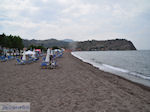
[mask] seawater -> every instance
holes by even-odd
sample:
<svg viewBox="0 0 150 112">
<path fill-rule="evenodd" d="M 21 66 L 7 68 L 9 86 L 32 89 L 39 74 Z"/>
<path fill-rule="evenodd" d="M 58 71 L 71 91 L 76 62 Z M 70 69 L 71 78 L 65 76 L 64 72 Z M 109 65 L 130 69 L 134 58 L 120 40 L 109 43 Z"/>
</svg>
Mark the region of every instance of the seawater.
<svg viewBox="0 0 150 112">
<path fill-rule="evenodd" d="M 115 74 L 125 78 L 134 82 L 136 82 L 150 87 L 150 50 L 138 50 L 136 51 L 88 51 L 72 52 L 72 55 L 80 59 L 85 62 L 89 63 L 98 68 L 101 70 Z"/>
</svg>

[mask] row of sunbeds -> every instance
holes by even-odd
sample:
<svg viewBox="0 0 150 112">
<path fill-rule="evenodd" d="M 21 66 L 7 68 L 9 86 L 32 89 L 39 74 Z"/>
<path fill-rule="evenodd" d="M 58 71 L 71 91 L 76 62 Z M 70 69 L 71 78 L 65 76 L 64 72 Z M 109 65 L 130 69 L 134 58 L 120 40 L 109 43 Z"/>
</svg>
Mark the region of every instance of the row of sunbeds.
<svg viewBox="0 0 150 112">
<path fill-rule="evenodd" d="M 21 65 L 28 64 L 38 61 L 39 60 L 38 56 L 37 58 L 34 58 L 30 57 L 29 60 L 24 60 L 17 58 L 16 57 L 17 63 L 17 64 Z"/>
<path fill-rule="evenodd" d="M 54 54 L 52 59 L 48 62 L 45 61 L 46 56 L 45 58 L 44 56 L 42 60 L 41 67 L 43 69 L 50 69 L 48 68 L 52 69 L 57 67 L 58 65 L 57 64 L 57 60 L 55 59 L 62 57 L 63 56 L 63 52 L 59 52 L 56 54 Z"/>
<path fill-rule="evenodd" d="M 1 57 L 0 55 L 0 61 L 3 62 L 14 59 L 16 58 L 13 56 L 6 56 L 2 55 Z"/>
<path fill-rule="evenodd" d="M 39 60 L 39 56 L 40 57 L 43 55 L 39 55 L 34 58 L 30 56 L 29 56 L 28 60 L 23 60 L 20 58 L 18 57 L 20 56 L 0 56 L 0 61 L 3 62 L 14 59 L 16 59 L 17 63 L 17 64 L 22 65 L 29 64 L 35 62 Z M 63 52 L 58 52 L 58 53 L 53 55 L 53 58 L 49 61 L 51 62 L 45 62 L 45 57 L 42 58 L 41 68 L 56 68 L 57 67 L 57 63 L 56 59 L 62 57 L 63 56 Z"/>
</svg>

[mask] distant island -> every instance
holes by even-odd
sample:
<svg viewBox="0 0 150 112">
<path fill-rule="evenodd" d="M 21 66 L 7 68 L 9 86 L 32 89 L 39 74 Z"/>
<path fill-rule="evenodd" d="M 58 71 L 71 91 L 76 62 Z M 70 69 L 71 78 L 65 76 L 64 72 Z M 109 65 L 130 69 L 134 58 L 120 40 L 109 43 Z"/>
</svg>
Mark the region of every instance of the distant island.
<svg viewBox="0 0 150 112">
<path fill-rule="evenodd" d="M 32 39 L 34 40 L 23 40 L 24 46 L 26 47 L 30 47 L 28 46 L 34 45 L 43 46 L 47 48 L 47 47 L 51 47 L 55 46 L 60 47 L 64 47 L 62 48 L 78 51 L 98 51 L 115 50 L 136 50 L 136 49 L 132 42 L 125 39 L 106 40 L 104 41 L 93 40 L 83 41 L 74 41 L 70 39 L 58 40 L 54 39 L 42 40 L 36 40 Z"/>
</svg>

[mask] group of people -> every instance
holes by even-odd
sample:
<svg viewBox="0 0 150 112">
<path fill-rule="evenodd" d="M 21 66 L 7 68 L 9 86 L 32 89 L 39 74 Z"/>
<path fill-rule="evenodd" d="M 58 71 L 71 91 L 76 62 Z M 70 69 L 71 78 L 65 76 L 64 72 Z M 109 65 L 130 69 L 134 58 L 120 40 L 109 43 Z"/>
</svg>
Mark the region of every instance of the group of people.
<svg viewBox="0 0 150 112">
<path fill-rule="evenodd" d="M 41 67 L 44 68 L 56 68 L 57 65 L 56 60 L 58 58 L 62 56 L 63 54 L 63 49 L 59 50 L 61 49 L 58 49 L 52 50 L 52 48 L 48 49 L 47 48 L 47 52 L 46 57 L 43 58 L 43 62 L 41 63 Z"/>
<path fill-rule="evenodd" d="M 30 50 L 26 51 L 25 52 L 24 50 L 23 55 L 20 60 L 19 58 L 15 59 L 17 60 L 17 64 L 29 64 L 33 62 L 35 62 L 39 60 L 39 56 L 41 55 L 36 55 L 39 53 L 35 52 L 35 50 L 32 51 Z"/>
<path fill-rule="evenodd" d="M 1 55 L 6 56 L 18 56 L 22 55 L 23 51 L 24 50 L 21 50 L 13 48 L 9 49 L 11 48 L 7 48 L 3 47 L 4 48 L 0 47 L 0 55 L 3 56 Z"/>
<path fill-rule="evenodd" d="M 39 53 L 38 51 L 32 50 L 34 51 L 28 50 L 29 51 L 24 50 L 20 50 L 20 51 L 16 49 L 5 49 L 1 50 L 3 51 L 0 56 L 0 61 L 6 61 L 11 59 L 15 59 L 17 60 L 17 64 L 26 64 L 30 63 L 35 62 L 39 59 L 40 56 L 43 56 L 41 52 Z M 56 68 L 57 65 L 56 60 L 58 58 L 62 57 L 64 49 L 56 49 L 48 48 L 47 51 L 46 56 L 43 57 L 43 60 L 41 64 L 41 68 Z"/>
<path fill-rule="evenodd" d="M 11 48 L 13 49 L 5 48 L 0 47 L 0 61 L 3 62 L 14 59 L 19 56 L 22 55 L 22 50 L 15 49 Z"/>
</svg>

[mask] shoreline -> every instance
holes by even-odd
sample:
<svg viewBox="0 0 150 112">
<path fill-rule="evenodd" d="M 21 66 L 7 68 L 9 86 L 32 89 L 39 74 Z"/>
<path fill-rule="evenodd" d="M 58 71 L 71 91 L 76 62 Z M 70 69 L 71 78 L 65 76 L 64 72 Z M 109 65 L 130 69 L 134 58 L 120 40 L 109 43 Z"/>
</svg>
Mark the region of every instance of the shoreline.
<svg viewBox="0 0 150 112">
<path fill-rule="evenodd" d="M 110 73 L 104 72 L 93 66 L 87 63 L 83 62 L 77 58 L 71 55 L 71 53 L 64 53 L 64 57 L 57 59 L 58 67 L 55 69 L 41 69 L 40 67 L 41 59 L 36 63 L 31 64 L 27 65 L 15 65 L 16 61 L 17 60 L 13 60 L 9 62 L 0 63 L 1 72 L 0 73 L 0 102 L 31 102 L 31 112 L 36 112 L 38 111 L 43 112 L 48 111 L 59 112 L 84 111 L 82 112 L 93 111 L 93 112 L 100 111 L 111 111 L 119 112 L 126 111 L 135 112 L 139 111 L 141 112 L 150 111 L 150 88 L 145 87 L 127 80 L 121 77 L 114 75 Z"/>
<path fill-rule="evenodd" d="M 87 64 L 98 70 L 99 70 L 108 74 L 111 75 L 115 76 L 119 78 L 127 81 L 134 84 L 139 86 L 140 87 L 149 91 L 150 91 L 150 87 L 137 82 L 135 82 L 129 79 L 123 77 L 116 74 L 105 71 L 104 71 L 90 63 L 82 60 L 83 59 L 80 59 L 72 54 L 71 55 L 82 62 Z"/>
<path fill-rule="evenodd" d="M 145 86 L 149 88 L 150 88 L 150 80 L 146 79 L 145 80 L 145 75 L 144 77 L 143 75 L 132 72 L 131 72 L 128 70 L 117 67 L 116 67 L 102 63 L 104 64 L 101 65 L 93 61 L 91 61 L 87 59 L 85 59 L 80 56 L 76 54 L 74 53 L 76 52 L 71 52 L 71 55 L 77 58 L 83 62 L 84 62 L 91 65 L 92 66 L 97 68 L 102 71 L 118 76 L 127 80 L 135 83 L 141 85 Z M 146 77 L 146 78 L 150 78 L 148 77 Z M 115 70 L 118 69 L 120 70 Z M 122 71 L 123 69 L 123 73 Z M 108 66 L 110 67 L 107 67 Z"/>
</svg>

